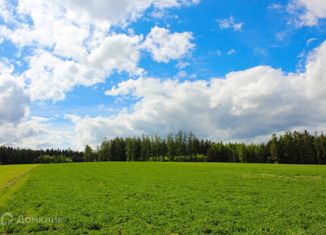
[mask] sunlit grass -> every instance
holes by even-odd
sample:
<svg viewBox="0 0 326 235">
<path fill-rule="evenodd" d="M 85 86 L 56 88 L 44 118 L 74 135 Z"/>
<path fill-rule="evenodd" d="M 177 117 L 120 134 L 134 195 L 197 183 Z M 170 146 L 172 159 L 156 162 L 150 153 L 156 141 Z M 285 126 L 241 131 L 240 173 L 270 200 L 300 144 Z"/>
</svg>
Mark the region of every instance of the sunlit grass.
<svg viewBox="0 0 326 235">
<path fill-rule="evenodd" d="M 171 163 L 110 162 L 106 163 L 59 164 L 51 165 L 42 165 L 34 169 L 25 183 L 12 197 L 3 210 L 16 216 L 49 217 L 62 218 L 62 223 L 46 223 L 12 224 L 7 228 L 10 233 L 85 234 L 200 234 L 204 233 L 223 234 L 326 234 L 326 166 L 304 165 L 235 164 L 203 163 Z"/>
<path fill-rule="evenodd" d="M 1 166 L 0 164 L 0 201 L 1 203 L 1 198 L 5 195 L 10 188 L 10 190 L 21 180 L 22 180 L 25 175 L 32 169 L 37 165 L 5 165 Z"/>
</svg>

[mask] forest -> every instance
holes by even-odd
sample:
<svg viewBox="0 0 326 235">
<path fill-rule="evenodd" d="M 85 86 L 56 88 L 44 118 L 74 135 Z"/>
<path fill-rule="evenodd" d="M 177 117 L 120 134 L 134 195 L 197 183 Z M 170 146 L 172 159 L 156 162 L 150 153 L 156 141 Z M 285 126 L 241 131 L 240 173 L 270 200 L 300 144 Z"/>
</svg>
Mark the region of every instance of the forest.
<svg viewBox="0 0 326 235">
<path fill-rule="evenodd" d="M 286 132 L 279 136 L 273 134 L 267 143 L 255 144 L 233 143 L 214 142 L 210 140 L 197 138 L 192 132 L 186 132 L 180 131 L 175 134 L 169 134 L 165 139 L 157 135 L 152 136 L 144 135 L 140 137 L 115 138 L 110 140 L 106 139 L 96 149 L 92 149 L 90 145 L 86 145 L 84 152 L 80 152 L 71 150 L 56 150 L 52 149 L 44 150 L 36 150 L 15 148 L 2 146 L 0 149 L 0 164 L 53 163 L 85 162 L 106 161 L 168 161 L 191 162 L 230 162 L 253 163 L 275 163 L 298 164 L 326 164 L 326 136 L 322 133 L 313 135 L 306 131 L 302 132 Z"/>
</svg>

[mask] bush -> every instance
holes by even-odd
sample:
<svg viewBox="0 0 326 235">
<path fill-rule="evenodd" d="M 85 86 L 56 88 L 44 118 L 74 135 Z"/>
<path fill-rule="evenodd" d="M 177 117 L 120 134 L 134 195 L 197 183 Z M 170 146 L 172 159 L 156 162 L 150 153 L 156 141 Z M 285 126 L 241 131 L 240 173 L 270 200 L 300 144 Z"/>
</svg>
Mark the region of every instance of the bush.
<svg viewBox="0 0 326 235">
<path fill-rule="evenodd" d="M 174 159 L 174 161 L 179 162 L 207 162 L 207 156 L 205 155 L 199 154 L 195 154 L 197 155 L 187 156 L 176 156 Z"/>
<path fill-rule="evenodd" d="M 55 156 L 47 155 L 43 155 L 39 157 L 39 162 L 42 163 L 70 163 L 72 162 L 72 158 L 64 156 L 65 155 L 53 155 Z"/>
</svg>

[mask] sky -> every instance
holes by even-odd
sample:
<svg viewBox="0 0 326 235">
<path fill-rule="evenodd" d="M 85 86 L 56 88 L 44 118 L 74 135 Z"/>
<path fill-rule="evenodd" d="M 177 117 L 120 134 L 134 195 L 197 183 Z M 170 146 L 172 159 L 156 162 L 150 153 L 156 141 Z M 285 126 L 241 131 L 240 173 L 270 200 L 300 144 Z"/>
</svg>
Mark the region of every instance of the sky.
<svg viewBox="0 0 326 235">
<path fill-rule="evenodd" d="M 0 0 L 0 145 L 15 146 L 38 149 L 51 148 L 68 148 L 82 150 L 87 143 L 94 147 L 100 144 L 104 138 L 125 137 L 145 134 L 165 136 L 169 133 L 181 130 L 194 132 L 198 137 L 227 142 L 232 141 L 251 143 L 265 142 L 273 133 L 297 130 L 326 131 L 326 1 L 322 0 L 106 0 Z"/>
</svg>

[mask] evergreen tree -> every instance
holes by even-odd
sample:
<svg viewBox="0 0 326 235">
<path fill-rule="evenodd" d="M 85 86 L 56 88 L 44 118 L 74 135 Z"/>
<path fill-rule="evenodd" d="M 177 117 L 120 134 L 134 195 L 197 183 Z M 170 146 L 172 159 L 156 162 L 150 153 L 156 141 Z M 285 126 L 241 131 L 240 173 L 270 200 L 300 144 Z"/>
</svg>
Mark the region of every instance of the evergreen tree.
<svg viewBox="0 0 326 235">
<path fill-rule="evenodd" d="M 273 163 L 274 162 L 278 163 L 280 161 L 279 154 L 279 144 L 278 139 L 276 135 L 277 134 L 273 134 L 270 142 L 270 159 Z"/>
<path fill-rule="evenodd" d="M 92 148 L 88 145 L 86 145 L 85 148 L 84 153 L 84 157 L 83 157 L 85 162 L 95 161 L 94 160 L 94 153 Z M 50 153 L 49 155 L 51 155 Z"/>
</svg>

